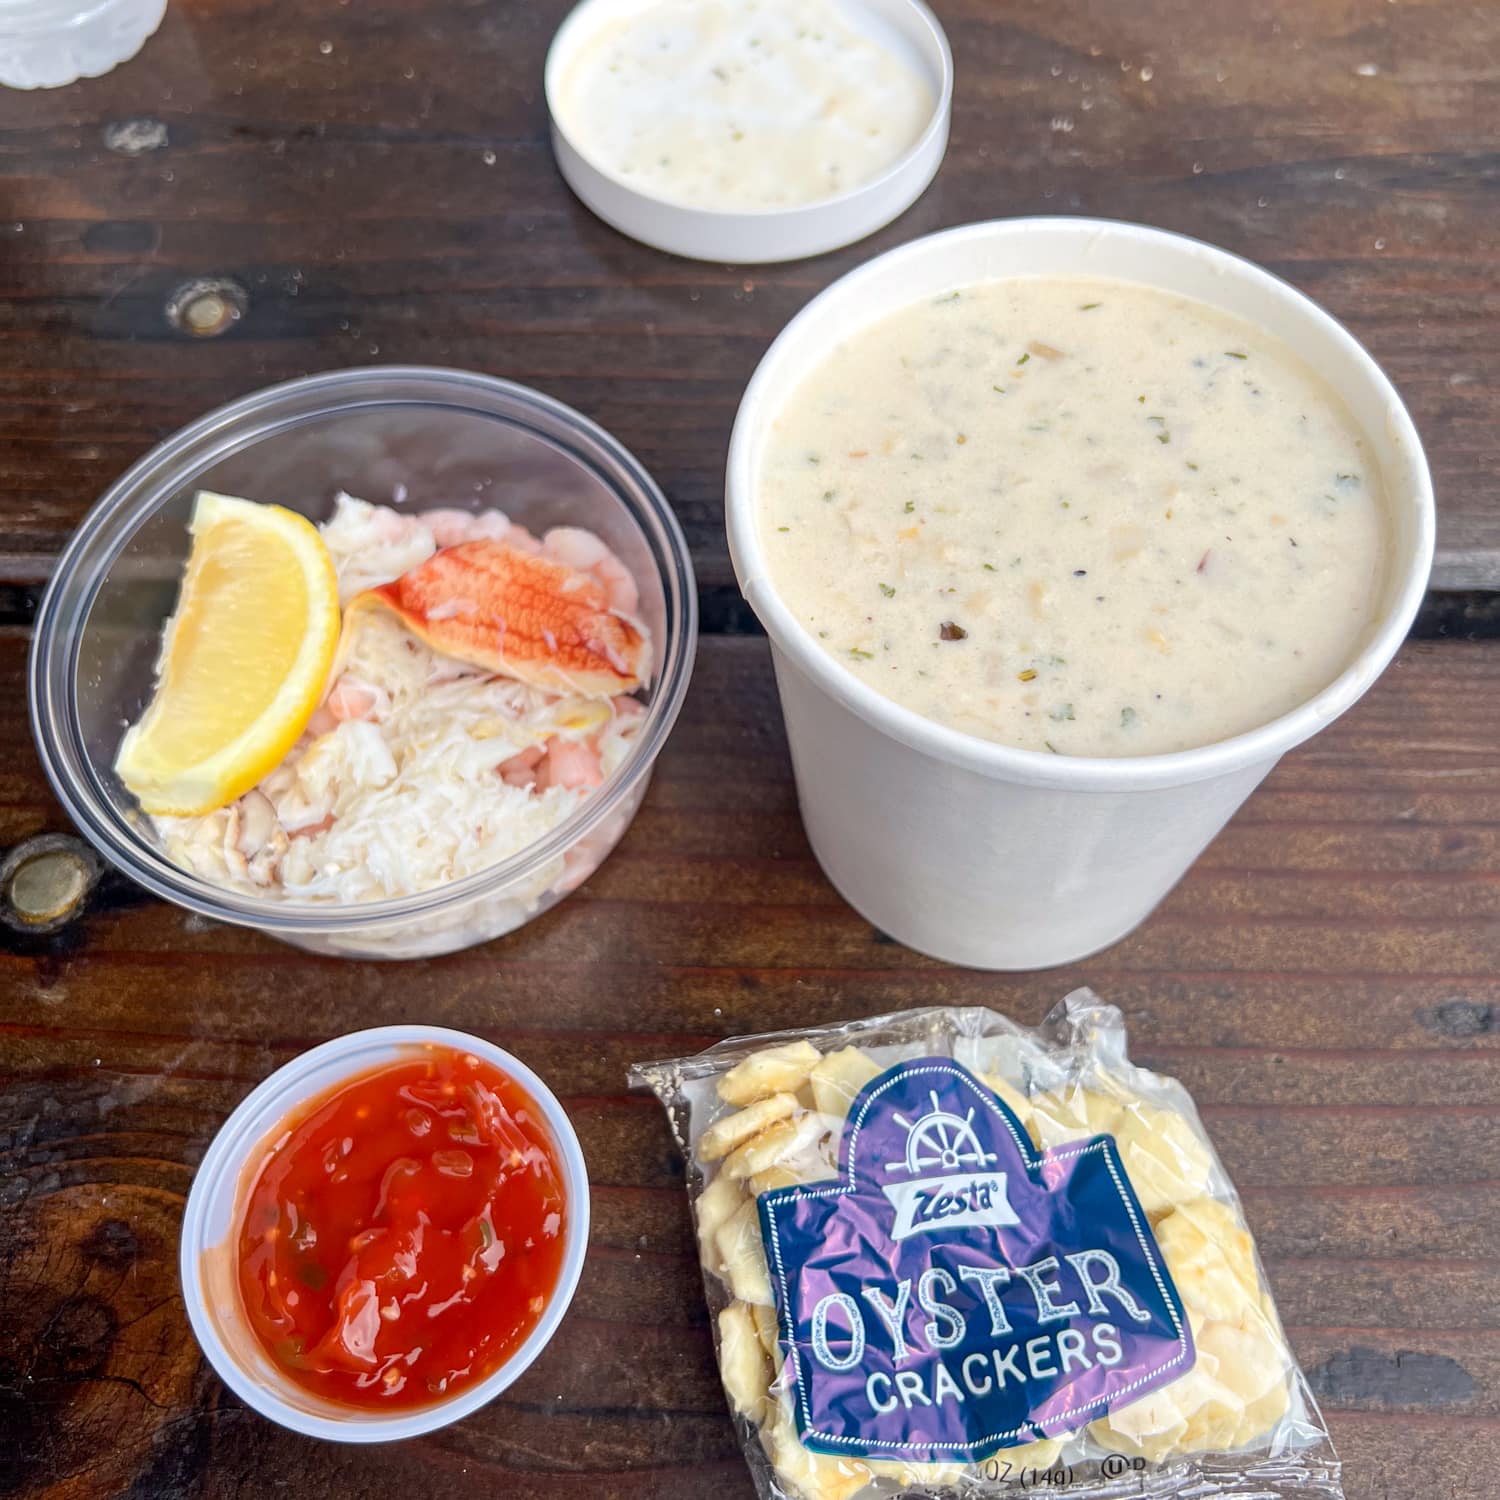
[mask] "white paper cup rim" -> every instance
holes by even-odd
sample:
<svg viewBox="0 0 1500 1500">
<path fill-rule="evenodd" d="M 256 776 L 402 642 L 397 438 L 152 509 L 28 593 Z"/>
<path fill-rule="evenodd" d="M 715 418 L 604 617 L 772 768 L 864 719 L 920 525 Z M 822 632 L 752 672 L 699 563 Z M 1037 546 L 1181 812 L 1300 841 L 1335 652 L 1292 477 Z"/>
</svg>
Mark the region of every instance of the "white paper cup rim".
<svg viewBox="0 0 1500 1500">
<path fill-rule="evenodd" d="M 786 325 L 763 357 L 744 393 L 732 431 L 726 475 L 726 523 L 731 557 L 740 588 L 778 651 L 825 693 L 877 731 L 921 753 L 979 774 L 1024 785 L 1094 791 L 1144 790 L 1189 784 L 1275 759 L 1350 708 L 1385 668 L 1403 641 L 1425 594 L 1434 549 L 1435 509 L 1429 468 L 1410 415 L 1384 372 L 1348 330 L 1308 296 L 1249 260 L 1188 236 L 1121 221 L 1057 217 L 1033 217 L 983 222 L 954 228 L 907 243 L 865 262 L 826 288 Z M 1073 236 L 1106 250 L 1111 241 L 1153 245 L 1201 257 L 1221 276 L 1253 282 L 1343 350 L 1382 401 L 1393 442 L 1405 455 L 1411 481 L 1404 495 L 1391 495 L 1393 507 L 1403 499 L 1414 509 L 1410 546 L 1393 546 L 1385 608 L 1377 625 L 1349 665 L 1321 691 L 1287 713 L 1244 733 L 1193 749 L 1131 758 L 1078 757 L 1021 749 L 978 738 L 927 719 L 880 693 L 828 656 L 779 596 L 770 582 L 757 524 L 751 465 L 769 421 L 811 368 L 793 348 L 800 330 L 834 305 L 856 307 L 868 283 L 966 241 L 976 245 L 1038 235 Z M 881 310 L 868 317 L 852 312 L 842 337 L 887 314 Z M 998 276 L 1045 274 L 1040 270 L 992 272 Z M 1094 274 L 1115 275 L 1103 260 Z M 1121 278 L 1152 285 L 1139 275 Z M 990 279 L 982 271 L 967 280 Z M 1168 278 L 1160 289 L 1175 291 Z"/>
<path fill-rule="evenodd" d="M 653 0 L 580 0 L 561 22 L 550 44 L 544 68 L 544 88 L 559 167 L 572 190 L 599 218 L 645 245 L 684 257 L 734 264 L 764 264 L 803 258 L 841 248 L 868 236 L 909 208 L 926 190 L 944 158 L 951 118 L 954 83 L 953 54 L 941 22 L 923 0 L 851 0 L 851 9 L 865 8 L 906 32 L 932 74 L 934 102 L 931 115 L 916 141 L 876 177 L 833 196 L 794 206 L 732 210 L 699 207 L 648 193 L 599 164 L 568 128 L 560 103 L 563 70 L 587 34 L 610 19 L 646 8 Z"/>
<path fill-rule="evenodd" d="M 467 1417 L 503 1392 L 534 1362 L 560 1325 L 579 1282 L 589 1236 L 589 1193 L 585 1161 L 575 1131 L 559 1101 L 532 1070 L 497 1045 L 471 1034 L 436 1026 L 396 1025 L 351 1032 L 308 1050 L 264 1079 L 234 1110 L 214 1138 L 195 1175 L 181 1229 L 179 1264 L 183 1298 L 195 1339 L 217 1374 L 246 1405 L 281 1425 L 308 1436 L 350 1443 L 384 1442 L 418 1436 Z M 244 1365 L 230 1350 L 202 1282 L 201 1255 L 236 1230 L 242 1173 L 278 1121 L 327 1091 L 398 1061 L 428 1045 L 472 1054 L 500 1069 L 530 1096 L 546 1124 L 568 1195 L 564 1250 L 554 1291 L 534 1329 L 506 1361 L 484 1380 L 430 1405 L 379 1415 L 360 1408 L 343 1408 L 305 1392 L 306 1404 L 294 1404 Z M 226 1226 L 222 1210 L 226 1191 L 230 1198 Z"/>
</svg>

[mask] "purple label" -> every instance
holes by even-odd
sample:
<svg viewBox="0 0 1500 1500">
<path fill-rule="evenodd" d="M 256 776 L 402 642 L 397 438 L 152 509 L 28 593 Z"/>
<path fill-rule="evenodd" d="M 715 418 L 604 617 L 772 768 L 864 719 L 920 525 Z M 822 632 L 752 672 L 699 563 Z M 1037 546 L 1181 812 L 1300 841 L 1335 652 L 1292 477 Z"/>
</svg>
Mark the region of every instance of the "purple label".
<svg viewBox="0 0 1500 1500">
<path fill-rule="evenodd" d="M 1040 1153 L 997 1095 L 950 1058 L 927 1058 L 899 1064 L 872 1081 L 856 1100 L 843 1130 L 839 1179 L 762 1194 L 759 1207 L 802 1442 L 816 1452 L 927 1461 L 983 1459 L 1001 1449 L 1071 1432 L 1189 1371 L 1195 1357 L 1180 1301 L 1110 1136 L 1099 1136 Z"/>
</svg>

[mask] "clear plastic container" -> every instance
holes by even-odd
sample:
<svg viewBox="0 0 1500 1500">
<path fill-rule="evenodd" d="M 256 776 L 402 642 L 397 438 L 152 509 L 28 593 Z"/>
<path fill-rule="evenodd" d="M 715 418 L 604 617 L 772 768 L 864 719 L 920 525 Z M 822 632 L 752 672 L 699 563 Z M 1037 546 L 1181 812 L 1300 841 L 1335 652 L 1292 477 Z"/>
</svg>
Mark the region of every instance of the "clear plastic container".
<svg viewBox="0 0 1500 1500">
<path fill-rule="evenodd" d="M 195 421 L 145 456 L 112 487 L 83 521 L 60 559 L 37 616 L 28 680 L 32 725 L 41 761 L 61 802 L 86 839 L 145 889 L 206 917 L 255 928 L 311 951 L 352 957 L 401 958 L 446 953 L 508 933 L 556 903 L 608 854 L 628 827 L 647 789 L 651 768 L 680 710 L 696 653 L 696 586 L 685 539 L 663 495 L 641 465 L 607 433 L 566 406 L 527 388 L 483 375 L 438 369 L 391 367 L 317 375 L 257 392 Z M 339 490 L 407 511 L 440 506 L 496 507 L 532 530 L 571 524 L 597 532 L 635 574 L 658 665 L 644 697 L 648 711 L 628 758 L 571 816 L 543 839 L 489 870 L 411 897 L 355 905 L 297 904 L 240 894 L 200 880 L 167 860 L 112 766 L 125 724 L 137 718 L 151 693 L 161 627 L 172 610 L 189 543 L 187 521 L 200 487 L 281 504 L 321 521 Z"/>
<path fill-rule="evenodd" d="M 20 89 L 61 87 L 84 77 L 99 77 L 134 56 L 160 26 L 167 0 L 0 0 L 0 84 Z"/>
</svg>

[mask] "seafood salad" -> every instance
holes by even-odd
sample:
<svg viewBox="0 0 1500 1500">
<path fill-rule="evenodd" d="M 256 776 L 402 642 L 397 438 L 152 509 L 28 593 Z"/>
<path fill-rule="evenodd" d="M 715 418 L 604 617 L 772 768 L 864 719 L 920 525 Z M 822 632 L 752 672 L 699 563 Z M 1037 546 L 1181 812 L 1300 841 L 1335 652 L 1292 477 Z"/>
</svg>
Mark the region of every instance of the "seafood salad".
<svg viewBox="0 0 1500 1500">
<path fill-rule="evenodd" d="M 278 509 L 202 494 L 194 520 L 195 548 L 177 611 L 164 634 L 157 700 L 126 737 L 118 769 L 147 812 L 162 847 L 172 862 L 220 886 L 287 902 L 348 904 L 408 896 L 479 872 L 521 851 L 561 824 L 625 759 L 646 712 L 635 693 L 649 682 L 653 652 L 633 575 L 594 533 L 565 525 L 536 536 L 498 511 L 433 510 L 408 514 L 339 494 L 332 515 L 315 530 L 331 566 L 328 608 L 337 615 L 330 663 L 288 733 L 289 746 L 246 787 L 206 810 L 178 808 L 125 768 L 143 758 L 134 743 L 172 692 L 172 659 L 182 651 L 199 548 L 214 535 L 200 518 L 206 502 L 246 509 L 231 518 L 260 524 L 252 513 Z M 610 825 L 554 861 L 545 883 L 557 893 L 581 884 L 619 835 Z M 226 772 L 217 792 L 235 792 L 235 776 Z"/>
</svg>

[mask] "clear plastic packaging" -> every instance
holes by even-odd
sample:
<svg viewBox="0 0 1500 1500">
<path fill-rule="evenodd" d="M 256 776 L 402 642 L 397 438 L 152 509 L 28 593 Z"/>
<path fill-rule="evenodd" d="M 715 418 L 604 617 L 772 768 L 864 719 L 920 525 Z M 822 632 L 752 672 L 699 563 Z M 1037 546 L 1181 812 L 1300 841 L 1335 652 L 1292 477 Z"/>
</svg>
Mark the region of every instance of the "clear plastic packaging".
<svg viewBox="0 0 1500 1500">
<path fill-rule="evenodd" d="M 1342 1500 L 1339 1464 L 1312 1395 L 1286 1341 L 1237 1196 L 1182 1085 L 1129 1063 L 1122 1014 L 1084 989 L 1069 995 L 1035 1032 L 985 1008 L 926 1008 L 828 1027 L 729 1040 L 691 1058 L 636 1064 L 630 1081 L 658 1094 L 684 1153 L 721 1375 L 763 1500 L 865 1500 L 896 1494 L 979 1500 L 1035 1488 L 1081 1500 L 1145 1495 Z"/>
</svg>

